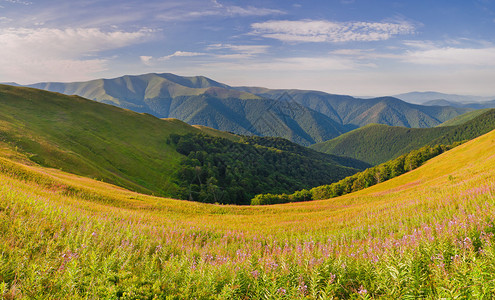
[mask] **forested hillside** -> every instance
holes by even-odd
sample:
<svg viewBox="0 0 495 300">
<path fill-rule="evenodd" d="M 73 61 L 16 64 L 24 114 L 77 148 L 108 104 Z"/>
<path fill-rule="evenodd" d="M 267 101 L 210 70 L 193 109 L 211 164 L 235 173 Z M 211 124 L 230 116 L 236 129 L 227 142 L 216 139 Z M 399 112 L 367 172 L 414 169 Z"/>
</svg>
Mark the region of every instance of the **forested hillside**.
<svg viewBox="0 0 495 300">
<path fill-rule="evenodd" d="M 397 157 L 414 149 L 417 149 L 425 145 L 450 144 L 472 139 L 495 129 L 495 110 L 493 109 L 484 112 L 472 119 L 467 115 L 467 122 L 454 126 L 445 126 L 433 128 L 419 129 L 400 127 L 393 127 L 375 124 L 366 126 L 347 133 L 334 139 L 318 144 L 312 145 L 311 148 L 328 154 L 341 155 L 355 158 L 369 163 L 375 165 Z"/>
<path fill-rule="evenodd" d="M 259 193 L 291 193 L 299 189 L 305 189 L 324 184 L 334 182 L 353 174 L 370 166 L 357 160 L 324 154 L 298 145 L 280 138 L 244 137 L 238 142 L 233 142 L 227 139 L 202 135 L 170 135 L 171 144 L 176 146 L 177 151 L 188 157 L 180 163 L 180 168 L 175 177 L 181 189 L 177 197 L 202 202 L 232 204 L 249 204 L 252 197 Z"/>
<path fill-rule="evenodd" d="M 251 201 L 251 205 L 264 205 L 327 199 L 332 198 L 359 191 L 372 186 L 399 176 L 407 172 L 414 170 L 430 159 L 439 155 L 461 144 L 459 142 L 451 145 L 447 145 L 425 146 L 417 150 L 414 150 L 395 159 L 347 177 L 337 182 L 316 187 L 309 190 L 305 189 L 296 192 L 292 194 L 275 194 L 269 193 L 256 195 Z"/>
</svg>

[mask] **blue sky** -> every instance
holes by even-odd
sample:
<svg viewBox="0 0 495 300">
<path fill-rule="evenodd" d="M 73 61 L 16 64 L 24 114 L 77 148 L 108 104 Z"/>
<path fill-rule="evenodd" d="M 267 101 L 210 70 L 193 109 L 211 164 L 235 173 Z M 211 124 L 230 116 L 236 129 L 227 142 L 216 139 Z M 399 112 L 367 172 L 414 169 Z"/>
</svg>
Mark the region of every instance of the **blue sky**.
<svg viewBox="0 0 495 300">
<path fill-rule="evenodd" d="M 332 1 L 302 0 L 230 1 L 216 0 L 122 1 L 0 0 L 0 82 L 16 82 L 24 84 L 45 81 L 79 81 L 153 72 L 169 72 L 184 76 L 203 75 L 230 85 L 240 85 L 321 90 L 332 93 L 366 96 L 388 95 L 412 91 L 437 91 L 449 93 L 495 96 L 495 0 L 464 0 L 436 1 L 432 0 L 400 1 L 338 0 Z"/>
</svg>

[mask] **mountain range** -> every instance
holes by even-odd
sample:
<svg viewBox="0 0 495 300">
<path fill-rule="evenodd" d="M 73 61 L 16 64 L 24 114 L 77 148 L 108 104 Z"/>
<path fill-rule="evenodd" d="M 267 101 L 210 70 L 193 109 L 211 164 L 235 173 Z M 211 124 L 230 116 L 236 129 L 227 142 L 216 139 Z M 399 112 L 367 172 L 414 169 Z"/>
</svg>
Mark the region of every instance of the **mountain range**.
<svg viewBox="0 0 495 300">
<path fill-rule="evenodd" d="M 474 109 L 495 108 L 495 96 L 489 97 L 466 95 L 447 94 L 443 93 L 433 92 L 412 92 L 396 95 L 393 96 L 397 98 L 410 103 L 425 105 L 430 106 L 444 106 L 461 107 Z"/>
<path fill-rule="evenodd" d="M 437 126 L 445 121 L 471 110 L 465 107 L 424 106 L 408 103 L 393 97 L 384 97 L 369 99 L 361 99 L 343 95 L 336 95 L 315 91 L 272 89 L 253 87 L 232 87 L 202 76 L 185 77 L 167 73 L 161 74 L 152 74 L 125 76 L 112 79 L 100 79 L 84 82 L 62 83 L 48 82 L 29 85 L 31 87 L 71 95 L 78 95 L 82 97 L 142 113 L 148 113 L 160 118 L 176 118 L 190 124 L 207 126 L 216 129 L 244 135 L 275 136 L 285 138 L 303 145 L 308 145 L 329 140 L 351 130 L 373 123 L 378 123 L 393 126 L 416 127 L 421 128 Z"/>
<path fill-rule="evenodd" d="M 451 94 L 436 92 L 432 91 L 420 92 L 416 91 L 412 92 L 394 95 L 392 96 L 411 103 L 419 104 L 423 104 L 428 101 L 437 100 L 441 99 L 454 102 L 466 103 L 473 102 L 481 102 L 493 100 L 495 99 L 495 96 L 488 97 L 484 96 L 465 95 Z"/>
</svg>

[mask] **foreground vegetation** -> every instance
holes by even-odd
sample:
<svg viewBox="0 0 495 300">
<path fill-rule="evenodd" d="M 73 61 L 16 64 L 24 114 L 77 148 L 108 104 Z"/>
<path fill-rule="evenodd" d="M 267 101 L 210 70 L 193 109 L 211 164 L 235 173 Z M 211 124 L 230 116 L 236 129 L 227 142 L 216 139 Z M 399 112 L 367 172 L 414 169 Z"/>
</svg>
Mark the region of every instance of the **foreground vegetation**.
<svg viewBox="0 0 495 300">
<path fill-rule="evenodd" d="M 0 162 L 0 295 L 8 299 L 89 299 L 258 299 L 262 298 L 293 299 L 447 298 L 490 299 L 495 291 L 495 169 L 495 131 L 434 158 L 416 170 L 359 192 L 328 200 L 263 207 L 247 207 L 212 205 L 158 198 L 134 193 L 100 182 L 50 169 L 22 165 L 3 158 Z M 1 147 L 0 154 L 4 157 L 16 155 Z"/>
</svg>

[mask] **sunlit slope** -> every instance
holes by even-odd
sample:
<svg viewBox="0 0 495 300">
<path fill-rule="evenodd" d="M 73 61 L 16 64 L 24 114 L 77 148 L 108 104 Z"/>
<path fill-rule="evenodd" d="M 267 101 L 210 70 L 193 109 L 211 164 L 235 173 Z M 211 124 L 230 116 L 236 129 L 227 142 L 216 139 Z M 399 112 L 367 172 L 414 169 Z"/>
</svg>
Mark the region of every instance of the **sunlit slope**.
<svg viewBox="0 0 495 300">
<path fill-rule="evenodd" d="M 258 207 L 251 207 L 209 205 L 141 195 L 86 178 L 79 177 L 56 170 L 32 166 L 25 166 L 9 161 L 9 165 L 15 164 L 14 171 L 3 171 L 3 177 L 12 173 L 14 178 L 27 178 L 29 183 L 39 184 L 37 180 L 55 180 L 54 184 L 47 185 L 46 189 L 51 193 L 58 193 L 60 184 L 85 191 L 89 189 L 94 197 L 105 199 L 102 204 L 140 211 L 143 207 L 148 209 L 143 214 L 157 222 L 169 222 L 169 218 L 180 219 L 183 225 L 205 226 L 215 230 L 242 230 L 248 232 L 282 232 L 288 230 L 296 233 L 323 229 L 340 232 L 359 225 L 365 219 L 367 223 L 386 219 L 391 225 L 399 219 L 417 219 L 420 212 L 423 216 L 434 215 L 439 207 L 449 210 L 454 209 L 445 204 L 445 198 L 453 199 L 477 187 L 488 188 L 492 193 L 495 186 L 495 130 L 485 135 L 438 156 L 419 168 L 396 178 L 361 191 L 344 196 L 327 200 Z M 16 176 L 18 168 L 28 170 L 29 176 Z M 84 206 L 91 205 L 91 196 Z M 1 162 L 6 163 L 5 157 Z M 410 209 L 410 213 L 404 213 Z"/>
<path fill-rule="evenodd" d="M 494 289 L 494 260 L 495 170 L 495 131 L 438 156 L 412 172 L 359 192 L 328 200 L 259 207 L 222 206 L 159 198 L 127 191 L 109 184 L 47 168 L 23 165 L 4 158 L 20 155 L 0 148 L 0 292 L 0 296 L 9 299 L 149 299 L 156 298 L 187 299 L 359 299 L 365 296 L 371 299 L 438 298 L 489 299 Z"/>
<path fill-rule="evenodd" d="M 174 187 L 170 180 L 170 176 L 178 166 L 180 155 L 167 141 L 170 134 L 198 133 L 202 131 L 177 120 L 161 120 L 152 116 L 138 113 L 74 96 L 70 96 L 28 88 L 0 86 L 0 140 L 4 145 L 27 155 L 31 161 L 77 174 L 111 182 L 135 190 L 149 193 L 153 191 L 160 194 L 173 191 Z"/>
</svg>

